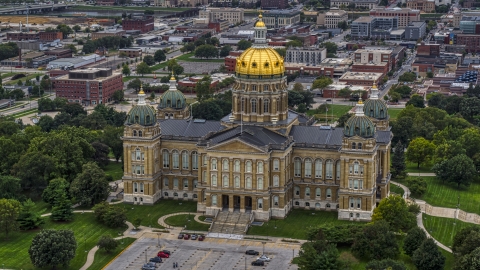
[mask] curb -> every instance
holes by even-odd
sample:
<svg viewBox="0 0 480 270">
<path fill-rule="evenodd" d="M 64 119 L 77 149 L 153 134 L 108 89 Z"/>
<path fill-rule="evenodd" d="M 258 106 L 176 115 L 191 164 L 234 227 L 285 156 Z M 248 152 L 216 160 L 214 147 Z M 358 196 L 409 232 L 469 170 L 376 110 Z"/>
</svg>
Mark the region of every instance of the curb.
<svg viewBox="0 0 480 270">
<path fill-rule="evenodd" d="M 133 242 L 125 248 L 110 261 L 100 270 L 102 270 L 106 269 L 110 264 L 126 251 L 130 246 L 136 242 L 136 240 Z"/>
</svg>

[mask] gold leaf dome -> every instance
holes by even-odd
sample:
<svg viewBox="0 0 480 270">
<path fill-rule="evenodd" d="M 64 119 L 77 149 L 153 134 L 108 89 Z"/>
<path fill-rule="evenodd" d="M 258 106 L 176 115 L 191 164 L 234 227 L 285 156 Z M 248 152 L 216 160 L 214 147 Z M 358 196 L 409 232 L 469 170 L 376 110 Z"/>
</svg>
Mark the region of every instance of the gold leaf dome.
<svg viewBox="0 0 480 270">
<path fill-rule="evenodd" d="M 258 16 L 259 20 L 254 24 L 254 27 L 266 27 L 266 26 L 262 19 L 263 16 L 261 14 Z"/>
<path fill-rule="evenodd" d="M 235 70 L 237 74 L 250 75 L 283 75 L 285 71 L 283 58 L 273 49 L 269 47 L 254 47 L 256 46 L 250 48 L 245 51 L 237 58 L 236 63 L 236 68 Z"/>
</svg>

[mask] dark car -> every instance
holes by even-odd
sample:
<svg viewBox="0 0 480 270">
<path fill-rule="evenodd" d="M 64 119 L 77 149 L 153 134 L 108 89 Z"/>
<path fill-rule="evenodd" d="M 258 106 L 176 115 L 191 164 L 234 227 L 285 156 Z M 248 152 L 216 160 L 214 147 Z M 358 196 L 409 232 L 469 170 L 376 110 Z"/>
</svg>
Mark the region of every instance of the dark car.
<svg viewBox="0 0 480 270">
<path fill-rule="evenodd" d="M 259 255 L 259 252 L 254 250 L 247 250 L 245 253 L 245 254 L 250 255 Z"/>
<path fill-rule="evenodd" d="M 144 264 L 142 268 L 142 270 L 155 270 L 156 269 L 155 266 L 147 265 L 149 264 Z"/>
<path fill-rule="evenodd" d="M 192 234 L 191 236 L 191 240 L 197 240 L 198 236 L 197 234 Z"/>
<path fill-rule="evenodd" d="M 205 239 L 205 235 L 199 235 L 198 240 L 199 241 L 203 241 Z"/>
<path fill-rule="evenodd" d="M 156 263 L 154 262 L 149 262 L 146 264 L 144 264 L 144 268 L 146 266 L 151 267 L 155 268 L 153 269 L 157 268 Z"/>
<path fill-rule="evenodd" d="M 250 264 L 253 266 L 263 266 L 265 265 L 264 261 L 256 260 L 258 261 L 254 261 Z"/>
<path fill-rule="evenodd" d="M 190 239 L 190 235 L 188 234 L 184 234 L 184 240 L 189 240 Z"/>
<path fill-rule="evenodd" d="M 184 238 L 184 234 L 179 234 L 178 237 L 178 239 L 183 239 Z"/>
<path fill-rule="evenodd" d="M 149 262 L 150 261 L 151 262 L 158 263 L 162 263 L 163 262 L 161 258 L 159 257 L 153 257 L 155 258 L 150 258 Z"/>
</svg>

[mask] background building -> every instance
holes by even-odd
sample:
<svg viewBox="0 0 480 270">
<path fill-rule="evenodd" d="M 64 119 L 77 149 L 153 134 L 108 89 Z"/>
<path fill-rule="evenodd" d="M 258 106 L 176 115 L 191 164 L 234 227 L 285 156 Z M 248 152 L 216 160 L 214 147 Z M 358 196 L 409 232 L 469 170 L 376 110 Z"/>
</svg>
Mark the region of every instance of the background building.
<svg viewBox="0 0 480 270">
<path fill-rule="evenodd" d="M 426 33 L 426 23 L 423 21 L 418 21 L 420 22 L 415 22 L 409 23 L 405 29 L 405 39 L 410 40 L 414 40 L 423 39 Z"/>
<path fill-rule="evenodd" d="M 233 24 L 239 23 L 244 21 L 244 10 L 240 8 L 207 8 L 209 9 L 201 10 L 199 12 L 199 18 L 202 19 L 202 18 L 207 19 L 210 21 L 225 20 Z"/>
<path fill-rule="evenodd" d="M 397 29 L 398 25 L 398 19 L 395 17 L 361 17 L 351 23 L 351 35 L 352 39 L 364 39 L 368 38 L 381 39 L 390 39 L 390 32 Z"/>
<path fill-rule="evenodd" d="M 379 1 L 377 0 L 331 0 L 330 3 L 330 7 L 335 7 L 339 8 L 342 6 L 348 7 L 351 4 L 355 4 L 355 7 L 361 8 L 370 9 L 377 7 Z"/>
<path fill-rule="evenodd" d="M 146 33 L 154 30 L 154 17 L 152 16 L 147 16 L 143 15 L 141 16 L 132 16 L 132 19 L 126 18 L 122 20 L 122 26 L 123 30 L 127 31 L 134 30 L 138 30 L 142 33 Z"/>
<path fill-rule="evenodd" d="M 288 6 L 288 0 L 261 0 L 261 8 L 264 9 L 286 9 Z"/>
<path fill-rule="evenodd" d="M 338 28 L 338 23 L 341 22 L 347 22 L 348 20 L 348 14 L 346 11 L 337 9 L 336 8 L 332 8 L 331 10 L 325 13 L 319 13 L 317 17 L 317 24 L 325 26 L 328 29 Z"/>
<path fill-rule="evenodd" d="M 103 37 L 110 36 L 116 36 L 121 37 L 125 35 L 126 33 L 126 31 L 125 30 L 117 29 L 113 29 L 109 30 L 96 32 L 92 32 L 91 34 L 92 40 L 95 40 Z"/>
<path fill-rule="evenodd" d="M 318 48 L 312 47 L 308 48 L 292 47 L 288 47 L 286 53 L 285 62 L 290 63 L 294 63 L 314 65 L 319 65 L 326 57 L 327 53 L 325 48 Z"/>
<path fill-rule="evenodd" d="M 279 29 L 280 28 L 300 22 L 300 13 L 302 12 L 295 10 L 270 10 L 270 11 L 263 13 L 263 20 L 267 28 Z"/>
<path fill-rule="evenodd" d="M 406 4 L 407 6 L 407 8 L 412 8 L 410 9 L 418 10 L 422 11 L 426 13 L 430 13 L 435 11 L 435 1 L 433 0 L 407 0 Z"/>
<path fill-rule="evenodd" d="M 421 21 L 420 15 L 420 11 L 418 10 L 413 10 L 409 8 L 402 8 L 396 7 L 392 8 L 378 7 L 370 11 L 369 15 L 373 17 L 397 17 L 398 19 L 398 28 L 404 28 L 410 23 L 416 21 Z"/>
</svg>

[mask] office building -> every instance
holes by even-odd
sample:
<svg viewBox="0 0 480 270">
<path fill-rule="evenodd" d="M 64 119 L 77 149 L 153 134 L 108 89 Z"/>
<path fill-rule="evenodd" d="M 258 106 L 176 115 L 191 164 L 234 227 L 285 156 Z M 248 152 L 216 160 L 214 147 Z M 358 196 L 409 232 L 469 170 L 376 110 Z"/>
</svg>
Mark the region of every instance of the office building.
<svg viewBox="0 0 480 270">
<path fill-rule="evenodd" d="M 377 7 L 379 2 L 378 0 L 331 0 L 330 3 L 330 7 L 335 7 L 339 8 L 342 6 L 348 7 L 351 4 L 355 4 L 355 7 L 361 8 L 370 9 Z"/>
<path fill-rule="evenodd" d="M 203 19 L 208 19 L 208 21 L 226 20 L 232 24 L 234 24 L 239 23 L 244 21 L 244 10 L 240 8 L 207 8 L 207 9 L 199 11 L 199 17 L 200 19 L 205 18 Z"/>
<path fill-rule="evenodd" d="M 122 27 L 124 31 L 138 30 L 142 33 L 146 33 L 154 30 L 154 17 L 152 16 L 147 16 L 143 15 L 141 16 L 133 16 L 129 19 L 130 18 L 126 18 L 122 20 Z"/>
<path fill-rule="evenodd" d="M 346 11 L 337 9 L 338 8 L 333 8 L 331 9 L 325 13 L 319 13 L 317 17 L 317 25 L 321 25 L 326 27 L 327 29 L 331 29 L 338 28 L 338 24 L 341 22 L 347 22 L 348 20 L 348 14 Z"/>
<path fill-rule="evenodd" d="M 435 1 L 433 0 L 407 0 L 406 4 L 408 9 L 409 8 L 415 10 L 419 10 L 426 13 L 430 13 L 435 11 Z"/>
<path fill-rule="evenodd" d="M 418 10 L 413 10 L 409 8 L 402 8 L 396 7 L 392 8 L 378 7 L 370 11 L 369 15 L 373 17 L 397 17 L 398 21 L 398 28 L 404 28 L 410 23 L 416 21 L 421 21 L 420 15 L 420 11 Z"/>
<path fill-rule="evenodd" d="M 405 39 L 408 40 L 414 40 L 423 39 L 426 33 L 426 24 L 423 20 L 418 22 L 413 22 L 407 25 L 405 29 Z"/>
<path fill-rule="evenodd" d="M 379 39 L 390 39 L 390 32 L 397 29 L 398 25 L 398 21 L 397 17 L 361 17 L 351 23 L 351 35 L 352 39 L 364 39 L 368 38 Z"/>
<path fill-rule="evenodd" d="M 326 57 L 327 53 L 325 48 L 318 48 L 312 47 L 308 48 L 292 47 L 288 47 L 286 51 L 285 62 L 288 63 L 306 64 L 313 65 L 317 65 L 321 63 Z"/>
<path fill-rule="evenodd" d="M 267 28 L 272 29 L 277 29 L 294 24 L 300 22 L 300 13 L 302 12 L 295 10 L 270 10 L 270 11 L 263 13 L 263 20 Z"/>
<path fill-rule="evenodd" d="M 288 6 L 288 0 L 261 0 L 261 8 L 266 10 L 271 9 L 286 9 Z"/>
</svg>

